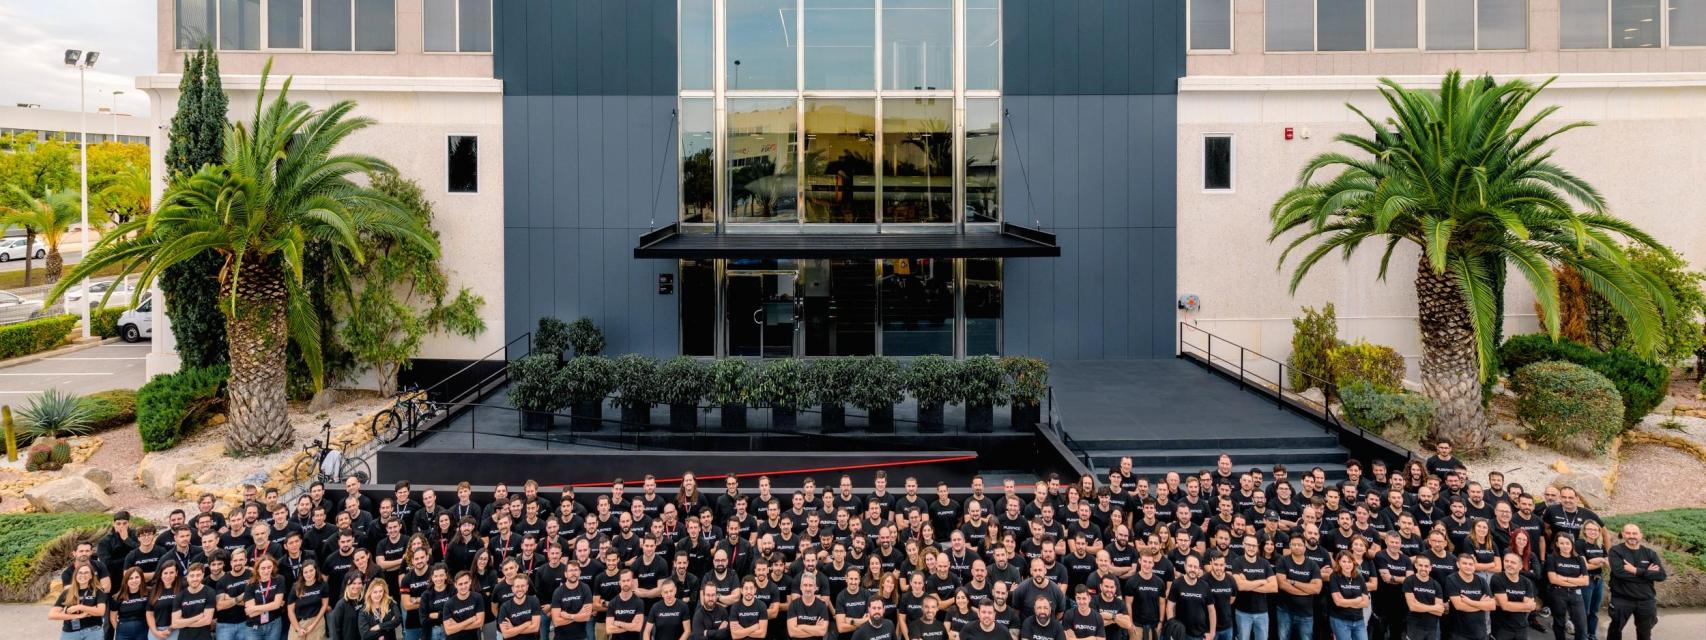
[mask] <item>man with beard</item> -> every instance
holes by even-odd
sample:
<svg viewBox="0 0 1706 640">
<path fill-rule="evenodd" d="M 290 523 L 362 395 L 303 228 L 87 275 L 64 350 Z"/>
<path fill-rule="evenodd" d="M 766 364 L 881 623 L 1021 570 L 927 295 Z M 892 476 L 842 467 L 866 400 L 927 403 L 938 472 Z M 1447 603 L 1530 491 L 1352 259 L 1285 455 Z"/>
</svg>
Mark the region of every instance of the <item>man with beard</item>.
<svg viewBox="0 0 1706 640">
<path fill-rule="evenodd" d="M 700 583 L 705 587 L 714 588 L 716 595 L 716 604 L 727 606 L 733 603 L 738 599 L 739 579 L 740 574 L 730 568 L 728 552 L 720 547 L 712 554 L 712 570 L 701 578 Z"/>
<path fill-rule="evenodd" d="M 797 590 L 798 597 L 788 604 L 786 614 L 787 638 L 794 640 L 825 640 L 829 634 L 829 628 L 832 614 L 827 602 L 818 595 L 818 584 L 816 579 L 803 579 L 798 582 Z"/>
</svg>

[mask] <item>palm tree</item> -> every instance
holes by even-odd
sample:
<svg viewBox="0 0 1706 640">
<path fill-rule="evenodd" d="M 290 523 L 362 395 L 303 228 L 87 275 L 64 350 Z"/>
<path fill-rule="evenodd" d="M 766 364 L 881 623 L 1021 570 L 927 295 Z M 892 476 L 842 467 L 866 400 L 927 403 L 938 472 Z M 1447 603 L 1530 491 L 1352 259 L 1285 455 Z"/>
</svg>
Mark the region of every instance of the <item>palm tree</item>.
<svg viewBox="0 0 1706 640">
<path fill-rule="evenodd" d="M 49 193 L 44 198 L 36 198 L 15 185 L 8 185 L 15 200 L 24 204 L 7 211 L 0 218 L 0 229 L 18 225 L 26 230 L 25 265 L 25 284 L 29 284 L 29 274 L 33 264 L 35 239 L 39 236 L 47 246 L 45 273 L 45 283 L 54 283 L 59 280 L 63 269 L 63 259 L 59 251 L 60 242 L 70 227 L 81 220 L 80 201 L 78 193 L 67 190 Z M 97 217 L 104 216 L 101 212 L 91 211 L 91 224 L 97 224 Z"/>
<path fill-rule="evenodd" d="M 1572 266 L 1627 319 L 1638 346 L 1649 350 L 1657 341 L 1660 309 L 1671 305 L 1669 295 L 1655 278 L 1630 264 L 1620 239 L 1668 252 L 1648 234 L 1607 212 L 1604 199 L 1591 185 L 1552 162 L 1551 140 L 1588 123 L 1574 122 L 1543 132 L 1542 123 L 1558 109 L 1550 105 L 1523 120 L 1522 111 L 1551 81 L 1535 85 L 1518 80 L 1501 84 L 1486 76 L 1465 82 L 1456 71 L 1447 74 L 1438 91 L 1412 90 L 1382 78 L 1380 91 L 1394 115 L 1381 122 L 1350 106 L 1374 132 L 1371 137 L 1343 133 L 1335 138 L 1361 153 L 1326 152 L 1312 159 L 1301 172 L 1299 183 L 1272 206 L 1270 242 L 1296 232 L 1280 259 L 1282 269 L 1292 251 L 1310 244 L 1292 272 L 1292 293 L 1316 264 L 1337 249 L 1347 258 L 1366 240 L 1385 243 L 1379 271 L 1382 280 L 1399 245 L 1419 247 L 1415 278 L 1423 356 L 1420 378 L 1426 394 L 1439 403 L 1432 435 L 1469 449 L 1483 447 L 1489 434 L 1479 384 L 1492 373 L 1498 312 L 1495 283 L 1507 263 L 1523 276 L 1535 292 L 1544 328 L 1555 337 L 1559 328 L 1557 283 L 1552 265 Z M 1337 175 L 1315 179 L 1330 169 Z"/>
<path fill-rule="evenodd" d="M 147 166 L 132 165 L 111 176 L 99 189 L 100 202 L 103 204 L 109 218 L 121 223 L 135 217 L 146 216 L 151 209 L 152 185 Z"/>
<path fill-rule="evenodd" d="M 223 165 L 209 165 L 169 189 L 157 210 L 116 227 L 72 272 L 77 277 L 117 264 L 123 276 L 139 272 L 138 290 L 144 289 L 166 268 L 209 250 L 222 257 L 221 306 L 226 316 L 230 358 L 228 450 L 242 455 L 271 451 L 290 445 L 292 432 L 286 413 L 286 339 L 298 345 L 318 388 L 323 384 L 319 324 L 304 277 L 305 258 L 313 247 L 328 252 L 334 275 L 347 275 L 346 264 L 363 260 L 360 237 L 367 234 L 397 239 L 437 256 L 438 244 L 398 202 L 350 178 L 371 172 L 390 173 L 395 169 L 377 157 L 337 153 L 337 147 L 352 134 L 374 123 L 369 118 L 349 117 L 356 104 L 343 100 L 320 112 L 288 99 L 290 79 L 270 105 L 265 98 L 270 62 L 264 70 L 252 123 L 228 125 Z M 63 293 L 64 283 L 49 293 L 49 301 Z"/>
</svg>

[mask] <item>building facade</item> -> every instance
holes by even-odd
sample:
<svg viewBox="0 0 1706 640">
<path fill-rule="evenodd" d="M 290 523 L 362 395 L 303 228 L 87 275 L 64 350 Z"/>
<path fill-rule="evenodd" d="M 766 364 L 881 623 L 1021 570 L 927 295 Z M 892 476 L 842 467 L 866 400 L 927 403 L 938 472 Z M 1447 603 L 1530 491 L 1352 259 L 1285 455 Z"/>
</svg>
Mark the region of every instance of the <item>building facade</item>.
<svg viewBox="0 0 1706 640">
<path fill-rule="evenodd" d="M 1058 360 L 1172 356 L 1179 347 L 1177 323 L 1184 320 L 1277 357 L 1285 355 L 1297 306 L 1336 303 L 1344 330 L 1419 355 L 1409 276 L 1375 282 L 1372 254 L 1320 269 L 1293 297 L 1268 239 L 1267 209 L 1336 133 L 1357 130 L 1346 102 L 1380 113 L 1377 77 L 1425 87 L 1449 70 L 1557 80 L 1543 100 L 1564 107 L 1557 117 L 1600 123 L 1563 140 L 1558 159 L 1602 188 L 1616 210 L 1692 257 L 1706 254 L 1687 180 L 1706 168 L 1697 144 L 1706 130 L 1706 0 L 246 0 L 160 0 L 160 74 L 138 80 L 154 97 L 158 124 L 171 118 L 182 51 L 207 38 L 218 44 L 235 117 L 251 107 L 261 65 L 272 58 L 275 76 L 294 75 L 293 96 L 318 104 L 349 98 L 380 122 L 350 145 L 393 161 L 434 199 L 451 279 L 484 295 L 489 332 L 476 341 L 438 340 L 422 354 L 428 359 L 471 360 L 531 331 L 539 317 L 592 318 L 605 330 L 611 352 L 718 357 L 1023 354 Z M 1533 326 L 1532 296 L 1514 286 L 1508 301 L 1513 330 Z M 1197 296 L 1201 308 L 1179 310 L 1185 294 Z"/>
<path fill-rule="evenodd" d="M 46 109 L 31 105 L 0 106 L 0 136 L 15 136 L 34 133 L 36 141 L 53 140 L 79 144 L 84 132 L 82 127 L 87 126 L 87 139 L 90 144 L 112 141 L 148 145 L 154 132 L 149 119 L 115 112 L 105 106 L 84 114 L 73 111 Z"/>
</svg>

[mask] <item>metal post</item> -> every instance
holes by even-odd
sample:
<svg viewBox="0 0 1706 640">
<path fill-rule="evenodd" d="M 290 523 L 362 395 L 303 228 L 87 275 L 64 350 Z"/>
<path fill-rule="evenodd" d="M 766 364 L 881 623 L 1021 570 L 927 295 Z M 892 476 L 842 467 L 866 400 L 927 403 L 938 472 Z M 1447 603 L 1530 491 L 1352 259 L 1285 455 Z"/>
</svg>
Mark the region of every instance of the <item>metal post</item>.
<svg viewBox="0 0 1706 640">
<path fill-rule="evenodd" d="M 1279 365 L 1278 379 L 1276 382 L 1276 407 L 1283 410 L 1284 406 L 1284 400 L 1283 396 L 1286 377 L 1285 376 L 1285 365 L 1282 361 Z"/>
<path fill-rule="evenodd" d="M 1239 364 L 1239 376 L 1238 374 L 1240 390 L 1245 389 L 1245 353 L 1248 350 L 1240 345 Z"/>
<path fill-rule="evenodd" d="M 88 180 L 88 153 L 86 97 L 86 73 L 87 65 L 80 62 L 78 66 L 80 81 L 80 172 L 81 239 L 80 260 L 87 257 L 89 249 Z M 81 310 L 84 339 L 93 336 L 90 312 L 92 293 L 89 280 L 85 278 L 82 282 Z"/>
</svg>

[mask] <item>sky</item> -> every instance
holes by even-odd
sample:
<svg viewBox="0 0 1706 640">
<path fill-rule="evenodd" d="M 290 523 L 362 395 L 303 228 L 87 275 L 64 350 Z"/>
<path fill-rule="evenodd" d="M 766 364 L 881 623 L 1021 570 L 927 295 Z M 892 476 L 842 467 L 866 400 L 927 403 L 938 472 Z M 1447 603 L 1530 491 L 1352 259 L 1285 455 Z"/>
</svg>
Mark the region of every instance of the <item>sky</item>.
<svg viewBox="0 0 1706 640">
<path fill-rule="evenodd" d="M 135 77 L 156 72 L 156 0 L 0 0 L 0 106 L 21 103 L 40 104 L 43 108 L 75 111 L 79 108 L 77 70 L 62 64 L 65 49 L 97 50 L 101 54 L 94 68 L 87 72 L 88 109 L 92 113 L 113 103 L 112 90 L 125 91 L 117 97 L 119 112 L 147 117 L 150 105 L 145 95 L 135 88 Z"/>
</svg>

